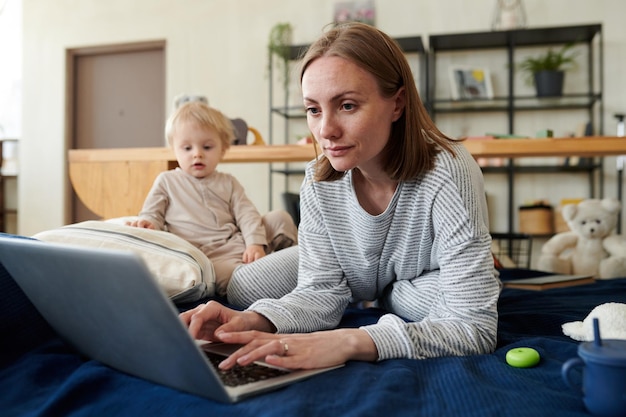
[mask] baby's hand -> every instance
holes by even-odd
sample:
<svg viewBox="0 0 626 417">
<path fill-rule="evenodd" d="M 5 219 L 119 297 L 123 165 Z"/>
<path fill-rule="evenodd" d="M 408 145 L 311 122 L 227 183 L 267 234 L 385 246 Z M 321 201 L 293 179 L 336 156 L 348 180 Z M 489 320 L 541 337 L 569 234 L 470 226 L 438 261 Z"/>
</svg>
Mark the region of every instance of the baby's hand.
<svg viewBox="0 0 626 417">
<path fill-rule="evenodd" d="M 250 245 L 245 250 L 242 258 L 244 263 L 250 263 L 255 261 L 265 256 L 265 250 L 263 245 Z"/>
<path fill-rule="evenodd" d="M 155 229 L 154 225 L 149 221 L 147 220 L 141 219 L 137 219 L 139 220 L 135 220 L 127 222 L 126 221 L 126 225 L 130 226 L 135 227 L 150 229 Z"/>
</svg>

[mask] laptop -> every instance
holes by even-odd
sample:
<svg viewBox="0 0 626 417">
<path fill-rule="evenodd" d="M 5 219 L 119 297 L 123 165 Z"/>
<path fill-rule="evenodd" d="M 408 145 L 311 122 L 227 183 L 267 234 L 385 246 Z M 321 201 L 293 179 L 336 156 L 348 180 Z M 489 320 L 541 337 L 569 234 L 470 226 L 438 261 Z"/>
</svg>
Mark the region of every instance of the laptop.
<svg viewBox="0 0 626 417">
<path fill-rule="evenodd" d="M 260 362 L 248 367 L 235 367 L 235 373 L 244 375 L 246 379 L 263 379 L 238 385 L 231 380 L 237 376 L 217 369 L 215 365 L 238 346 L 194 340 L 178 316 L 176 308 L 159 287 L 141 258 L 132 252 L 88 248 L 33 240 L 0 237 L 0 261 L 36 308 L 62 338 L 83 354 L 120 371 L 166 386 L 221 402 L 236 402 L 247 397 L 269 391 L 338 367 L 293 371 L 274 367 Z"/>
</svg>

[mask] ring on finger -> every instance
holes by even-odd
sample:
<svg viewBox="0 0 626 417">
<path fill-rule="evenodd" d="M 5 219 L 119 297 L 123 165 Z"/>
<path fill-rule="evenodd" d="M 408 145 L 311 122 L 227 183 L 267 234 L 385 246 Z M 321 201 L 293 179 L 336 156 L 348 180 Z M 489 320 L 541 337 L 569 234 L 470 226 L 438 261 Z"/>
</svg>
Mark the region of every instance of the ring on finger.
<svg viewBox="0 0 626 417">
<path fill-rule="evenodd" d="M 288 355 L 289 347 L 287 343 L 285 341 L 281 340 L 278 342 L 282 345 L 283 349 L 282 356 L 286 356 Z"/>
</svg>

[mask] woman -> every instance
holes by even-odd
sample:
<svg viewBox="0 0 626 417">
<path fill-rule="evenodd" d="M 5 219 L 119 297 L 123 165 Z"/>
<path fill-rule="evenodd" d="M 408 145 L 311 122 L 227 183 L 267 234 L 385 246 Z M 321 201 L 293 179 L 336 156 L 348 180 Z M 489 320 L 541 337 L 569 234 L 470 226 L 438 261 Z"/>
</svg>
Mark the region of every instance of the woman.
<svg viewBox="0 0 626 417">
<path fill-rule="evenodd" d="M 236 271 L 228 291 L 230 301 L 244 305 L 262 296 L 283 296 L 278 299 L 259 299 L 243 312 L 228 309 L 214 301 L 180 315 L 194 337 L 245 345 L 219 365 L 224 369 L 262 359 L 271 364 L 289 368 L 315 368 L 340 364 L 350 360 L 374 361 L 395 358 L 419 358 L 492 352 L 496 342 L 498 282 L 494 274 L 482 173 L 462 144 L 445 136 L 436 128 L 421 102 L 405 55 L 390 37 L 370 26 L 353 22 L 328 31 L 310 47 L 302 62 L 301 82 L 307 122 L 323 155 L 308 165 L 301 191 L 301 218 L 298 249 L 287 249 Z M 335 329 L 350 301 L 375 300 L 388 312 L 375 324 L 355 329 Z M 292 280 L 277 278 L 274 273 L 286 275 L 283 271 L 294 271 Z M 294 264 L 299 250 L 298 269 Z"/>
</svg>

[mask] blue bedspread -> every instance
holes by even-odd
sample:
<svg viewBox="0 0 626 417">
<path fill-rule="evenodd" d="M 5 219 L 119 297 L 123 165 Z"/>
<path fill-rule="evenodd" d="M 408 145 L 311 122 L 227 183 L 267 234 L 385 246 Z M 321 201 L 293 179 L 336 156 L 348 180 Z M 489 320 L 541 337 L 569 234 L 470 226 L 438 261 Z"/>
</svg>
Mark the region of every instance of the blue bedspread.
<svg viewBox="0 0 626 417">
<path fill-rule="evenodd" d="M 0 416 L 7 416 L 259 416 L 511 416 L 587 416 L 580 397 L 561 381 L 560 369 L 565 360 L 576 355 L 577 343 L 562 334 L 561 323 L 583 319 L 597 305 L 610 301 L 626 303 L 626 279 L 603 281 L 591 285 L 539 292 L 504 290 L 499 303 L 500 317 L 497 350 L 494 354 L 422 360 L 390 360 L 378 363 L 351 362 L 342 368 L 233 405 L 222 404 L 180 392 L 123 374 L 79 355 L 61 341 L 38 314 L 0 264 Z M 542 359 L 537 367 L 518 370 L 506 364 L 505 355 L 510 348 L 529 345 L 539 351 Z M 382 312 L 373 309 L 363 310 L 353 309 L 346 312 L 342 326 L 355 326 L 376 321 Z"/>
</svg>

